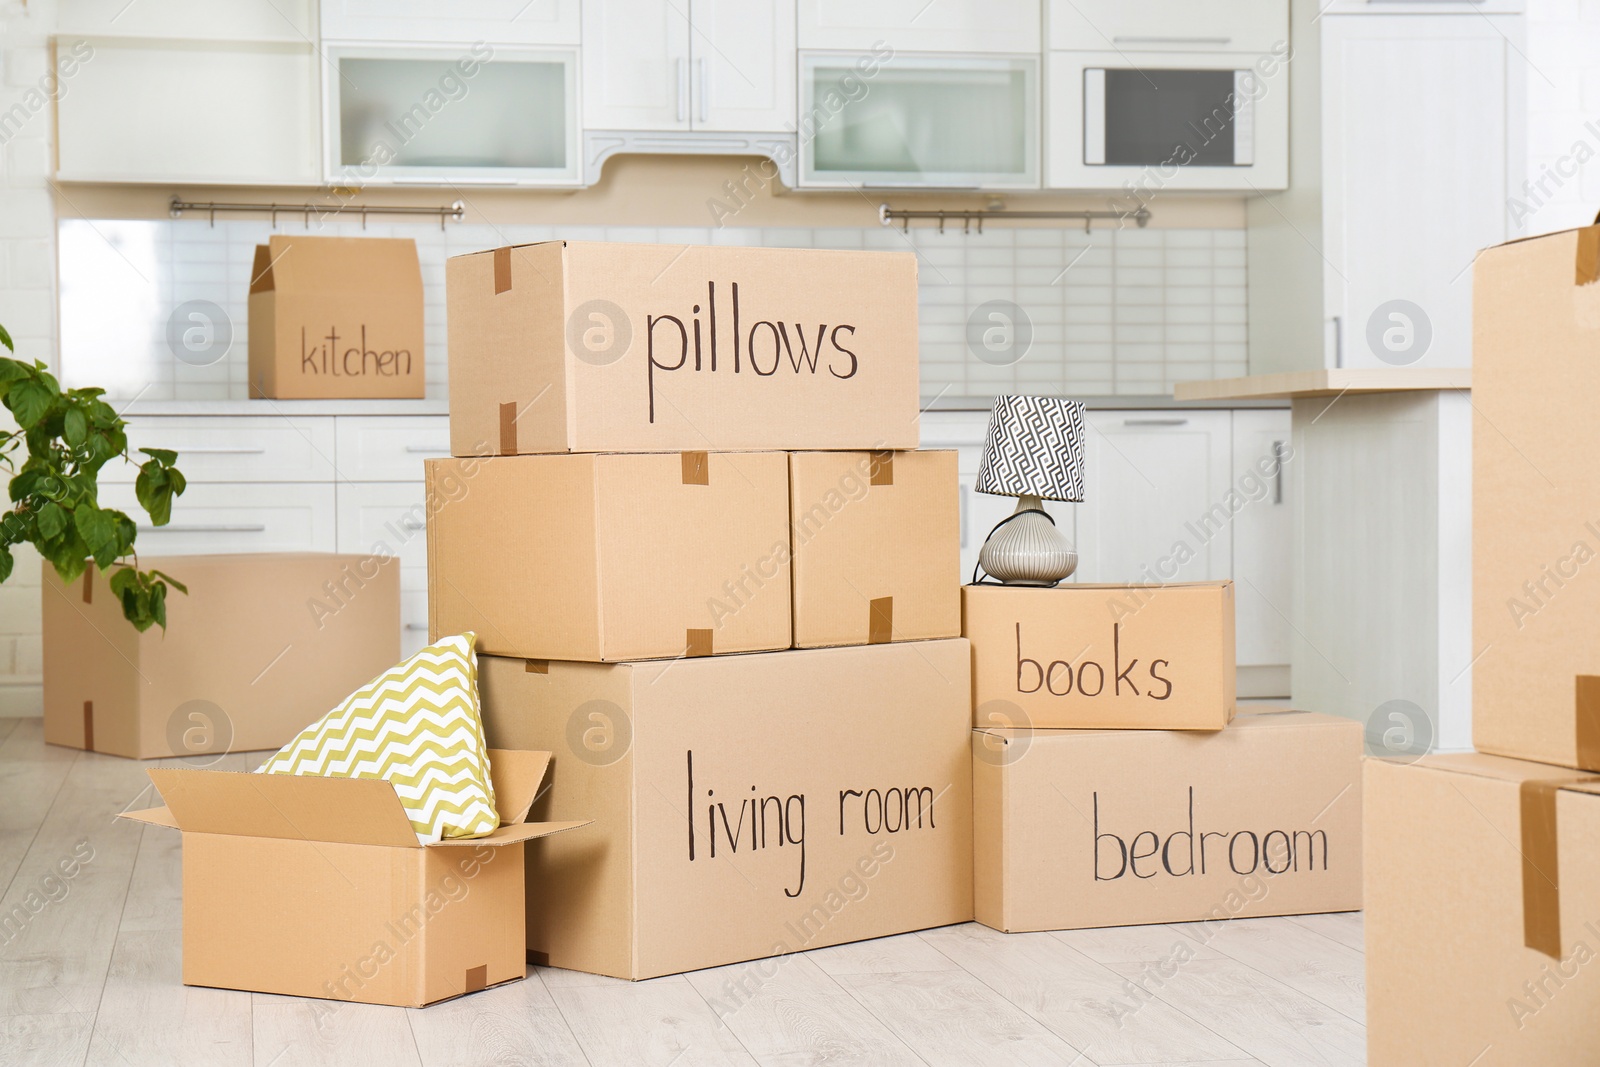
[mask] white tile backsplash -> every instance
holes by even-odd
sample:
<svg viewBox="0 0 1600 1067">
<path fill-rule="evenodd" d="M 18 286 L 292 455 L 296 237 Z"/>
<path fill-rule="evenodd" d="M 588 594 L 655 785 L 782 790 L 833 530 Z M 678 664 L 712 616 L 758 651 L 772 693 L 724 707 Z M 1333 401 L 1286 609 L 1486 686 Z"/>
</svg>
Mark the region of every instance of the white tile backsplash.
<svg viewBox="0 0 1600 1067">
<path fill-rule="evenodd" d="M 508 244 L 554 239 L 911 250 L 919 256 L 919 321 L 924 395 L 981 399 L 1006 391 L 1166 395 L 1177 380 L 1246 373 L 1240 324 L 1246 299 L 1242 234 L 1227 230 L 1096 230 L 1086 235 L 1081 228 L 990 229 L 982 233 L 934 229 L 730 229 L 457 225 L 389 224 L 331 219 L 312 226 L 315 233 L 338 236 L 411 236 L 417 241 L 423 276 L 428 395 L 441 398 L 446 391 L 444 260 L 452 255 Z M 68 385 L 102 385 L 114 396 L 153 399 L 225 399 L 246 397 L 247 288 L 254 249 L 274 232 L 269 220 L 63 220 L 60 224 L 61 369 Z M 209 328 L 231 330 L 232 346 L 218 364 L 196 368 L 175 359 L 167 344 L 168 320 L 182 304 L 198 299 L 220 306 L 224 318 Z M 299 233 L 298 222 L 280 219 L 280 230 Z M 208 328 L 204 321 L 186 321 L 180 328 Z"/>
</svg>

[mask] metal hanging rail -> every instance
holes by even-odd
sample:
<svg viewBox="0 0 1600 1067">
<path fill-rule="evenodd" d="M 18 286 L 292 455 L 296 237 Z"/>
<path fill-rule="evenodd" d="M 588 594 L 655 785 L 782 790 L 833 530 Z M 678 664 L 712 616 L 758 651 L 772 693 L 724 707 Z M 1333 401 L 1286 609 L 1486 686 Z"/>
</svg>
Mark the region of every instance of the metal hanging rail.
<svg viewBox="0 0 1600 1067">
<path fill-rule="evenodd" d="M 1140 228 L 1146 227 L 1153 214 L 1143 204 L 1135 211 L 1094 210 L 1072 211 L 986 209 L 982 210 L 927 210 L 895 209 L 886 204 L 880 204 L 879 212 L 880 222 L 884 227 L 900 221 L 903 231 L 907 231 L 911 220 L 937 220 L 939 232 L 944 233 L 947 222 L 961 221 L 963 233 L 970 232 L 975 221 L 977 233 L 982 234 L 984 219 L 1063 220 L 1083 221 L 1085 232 L 1089 232 L 1093 220 L 1116 220 L 1124 222 L 1131 220 Z"/>
<path fill-rule="evenodd" d="M 335 203 L 323 204 L 306 203 L 302 204 L 210 202 L 189 202 L 174 194 L 169 203 L 170 217 L 179 218 L 186 212 L 202 212 L 209 216 L 210 223 L 214 226 L 217 213 L 265 213 L 270 215 L 275 228 L 278 214 L 301 215 L 308 227 L 313 215 L 320 217 L 333 214 L 356 213 L 361 217 L 362 229 L 366 228 L 368 215 L 396 215 L 437 217 L 442 231 L 447 220 L 461 221 L 466 213 L 463 200 L 457 200 L 448 206 L 356 205 Z"/>
</svg>

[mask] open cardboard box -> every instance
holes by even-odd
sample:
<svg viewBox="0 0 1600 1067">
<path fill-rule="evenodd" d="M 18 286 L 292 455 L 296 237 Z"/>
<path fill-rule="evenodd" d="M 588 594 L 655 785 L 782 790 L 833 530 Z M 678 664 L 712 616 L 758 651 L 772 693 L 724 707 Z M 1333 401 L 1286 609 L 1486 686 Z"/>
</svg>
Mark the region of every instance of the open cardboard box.
<svg viewBox="0 0 1600 1067">
<path fill-rule="evenodd" d="M 122 814 L 124 818 L 183 832 L 183 982 L 191 985 L 417 1007 L 526 977 L 523 843 L 580 826 L 589 820 L 525 823 L 549 762 L 549 752 L 489 750 L 501 827 L 487 836 L 421 845 L 391 784 L 382 780 L 243 773 L 178 767 L 151 768 L 149 773 L 166 806 Z"/>
</svg>

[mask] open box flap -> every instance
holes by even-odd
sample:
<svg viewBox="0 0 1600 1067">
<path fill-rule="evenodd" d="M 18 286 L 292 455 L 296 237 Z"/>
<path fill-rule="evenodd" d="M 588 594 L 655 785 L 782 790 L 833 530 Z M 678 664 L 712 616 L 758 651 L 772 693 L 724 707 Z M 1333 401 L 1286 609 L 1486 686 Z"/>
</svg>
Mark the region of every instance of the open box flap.
<svg viewBox="0 0 1600 1067">
<path fill-rule="evenodd" d="M 177 828 L 178 824 L 166 806 L 120 813 L 117 817 L 148 824 L 173 828 Z"/>
<path fill-rule="evenodd" d="M 426 847 L 467 846 L 477 846 L 482 845 L 494 847 L 532 840 L 590 824 L 594 820 L 577 820 L 562 822 L 526 823 L 503 825 L 488 835 L 470 838 L 451 838 L 431 843 Z"/>
<path fill-rule="evenodd" d="M 502 826 L 524 822 L 538 793 L 548 768 L 551 756 L 549 752 L 499 749 L 492 748 L 487 751 L 496 806 Z"/>
<path fill-rule="evenodd" d="M 179 829 L 185 832 L 396 846 L 421 847 L 393 786 L 385 780 L 249 773 L 187 768 L 151 768 L 148 772 Z"/>
</svg>

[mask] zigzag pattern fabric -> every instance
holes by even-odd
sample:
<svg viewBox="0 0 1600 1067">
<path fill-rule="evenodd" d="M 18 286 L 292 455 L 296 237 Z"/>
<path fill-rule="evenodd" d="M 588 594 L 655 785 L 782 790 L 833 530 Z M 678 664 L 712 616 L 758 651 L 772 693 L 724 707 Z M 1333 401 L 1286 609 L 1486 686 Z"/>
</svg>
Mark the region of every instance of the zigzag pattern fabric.
<svg viewBox="0 0 1600 1067">
<path fill-rule="evenodd" d="M 488 834 L 499 826 L 479 708 L 474 634 L 468 633 L 435 642 L 358 690 L 269 759 L 257 772 L 264 773 L 384 779 L 392 783 L 421 843 Z"/>
<path fill-rule="evenodd" d="M 997 396 L 991 417 L 975 486 L 977 492 L 1012 496 L 1033 495 L 1052 500 L 1080 502 L 1084 499 L 1084 472 L 1085 408 L 1081 402 L 1049 397 L 1018 395 Z"/>
</svg>

